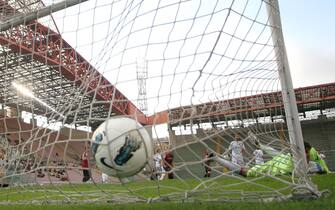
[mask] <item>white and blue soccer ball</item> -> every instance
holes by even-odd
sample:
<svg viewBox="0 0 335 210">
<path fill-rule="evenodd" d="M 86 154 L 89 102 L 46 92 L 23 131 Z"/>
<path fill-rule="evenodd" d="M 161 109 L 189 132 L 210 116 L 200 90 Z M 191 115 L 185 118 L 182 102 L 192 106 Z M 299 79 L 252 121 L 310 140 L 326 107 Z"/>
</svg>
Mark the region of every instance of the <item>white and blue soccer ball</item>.
<svg viewBox="0 0 335 210">
<path fill-rule="evenodd" d="M 146 165 L 153 152 L 152 148 L 153 148 L 150 136 L 144 127 L 136 121 L 128 117 L 119 116 L 115 117 L 109 118 L 98 127 L 93 134 L 91 141 L 91 150 L 97 165 L 103 173 L 116 177 L 121 178 L 129 177 L 134 175 L 141 171 Z"/>
</svg>

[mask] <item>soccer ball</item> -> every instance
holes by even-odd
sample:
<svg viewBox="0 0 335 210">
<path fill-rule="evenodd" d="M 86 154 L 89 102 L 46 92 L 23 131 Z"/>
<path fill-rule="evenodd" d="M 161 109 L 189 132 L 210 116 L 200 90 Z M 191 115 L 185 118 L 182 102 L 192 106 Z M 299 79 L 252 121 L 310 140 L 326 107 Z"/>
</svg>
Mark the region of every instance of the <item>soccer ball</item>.
<svg viewBox="0 0 335 210">
<path fill-rule="evenodd" d="M 102 172 L 114 177 L 123 178 L 135 175 L 144 168 L 148 160 L 148 157 L 152 157 L 152 143 L 149 134 L 143 126 L 133 119 L 121 116 L 123 117 L 117 117 L 109 118 L 98 127 L 93 134 L 91 141 L 91 149 L 96 161 L 97 166 Z"/>
</svg>

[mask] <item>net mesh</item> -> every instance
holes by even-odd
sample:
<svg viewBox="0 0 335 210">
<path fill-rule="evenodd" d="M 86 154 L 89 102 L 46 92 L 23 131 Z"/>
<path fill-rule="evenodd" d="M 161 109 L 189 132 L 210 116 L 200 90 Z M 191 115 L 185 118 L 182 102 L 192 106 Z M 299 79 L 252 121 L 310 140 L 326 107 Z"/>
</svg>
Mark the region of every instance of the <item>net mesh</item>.
<svg viewBox="0 0 335 210">
<path fill-rule="evenodd" d="M 7 187 L 0 191 L 0 203 L 107 202 L 202 201 L 222 201 L 284 199 L 301 184 L 293 174 L 277 176 L 264 172 L 254 177 L 242 177 L 212 159 L 218 157 L 229 161 L 229 145 L 238 135 L 245 148 L 243 164 L 245 168 L 255 167 L 255 139 L 263 145 L 264 161 L 271 160 L 274 151 L 284 154 L 295 150 L 289 143 L 278 72 L 280 67 L 275 51 L 279 46 L 273 43 L 273 33 L 282 29 L 269 23 L 268 6 L 273 7 L 267 0 L 214 1 L 190 0 L 152 1 L 78 1 L 75 6 L 69 6 L 71 1 L 4 1 L 0 3 L 1 23 L 9 22 L 9 28 L 0 32 L 1 110 L 0 121 L 1 143 L 1 185 Z M 127 178 L 103 177 L 92 156 L 88 151 L 90 179 L 84 183 L 82 161 L 85 148 L 90 146 L 89 142 L 93 131 L 105 120 L 116 115 L 128 115 L 144 125 L 153 138 L 153 149 L 164 159 L 158 171 L 153 155 L 149 157 L 147 166 L 139 174 Z M 67 8 L 42 16 L 41 10 L 63 3 Z M 36 14 L 34 19 L 14 25 L 14 19 L 28 14 Z M 169 155 L 173 154 L 173 164 L 167 164 Z"/>
</svg>

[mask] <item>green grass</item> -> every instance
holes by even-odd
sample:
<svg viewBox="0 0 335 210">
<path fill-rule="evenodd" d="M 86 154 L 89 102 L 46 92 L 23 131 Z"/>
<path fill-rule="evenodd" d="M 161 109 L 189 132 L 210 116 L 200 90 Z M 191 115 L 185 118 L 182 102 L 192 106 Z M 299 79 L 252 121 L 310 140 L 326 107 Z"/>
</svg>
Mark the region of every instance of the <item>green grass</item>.
<svg viewBox="0 0 335 210">
<path fill-rule="evenodd" d="M 99 196 L 94 193 L 104 191 L 108 195 L 113 195 L 120 193 L 126 195 L 128 191 L 123 186 L 114 184 L 112 185 L 102 185 L 84 184 L 51 186 L 47 185 L 38 187 L 3 188 L 0 191 L 0 202 L 9 201 L 13 203 L 8 206 L 4 205 L 0 206 L 0 209 L 43 209 L 54 210 L 59 209 L 70 210 L 77 209 L 84 210 L 93 209 L 97 210 L 106 209 L 122 209 L 126 210 L 131 209 L 180 209 L 185 210 L 189 209 L 193 210 L 198 209 L 241 209 L 245 210 L 252 209 L 268 210 L 289 209 L 301 209 L 306 210 L 311 209 L 315 210 L 324 209 L 335 209 L 335 175 L 330 174 L 328 175 L 318 175 L 313 177 L 313 181 L 318 185 L 320 190 L 327 189 L 331 191 L 329 195 L 318 200 L 300 201 L 272 202 L 265 203 L 249 202 L 201 202 L 197 201 L 189 203 L 173 202 L 165 202 L 145 204 L 146 203 L 130 204 L 82 204 L 81 200 L 96 198 Z M 214 198 L 218 196 L 215 192 L 222 190 L 223 186 L 225 191 L 231 191 L 230 195 L 224 195 L 228 198 L 233 199 L 240 194 L 234 194 L 235 190 L 245 193 L 249 191 L 256 191 L 261 192 L 265 191 L 264 187 L 260 187 L 252 183 L 246 183 L 240 184 L 239 180 L 235 178 L 223 178 L 216 180 L 212 180 L 206 184 L 213 192 L 210 196 Z M 186 189 L 190 190 L 199 185 L 200 181 L 191 179 L 184 182 L 176 180 L 165 180 L 161 183 L 160 192 L 162 195 L 178 191 L 182 192 Z M 138 196 L 145 198 L 156 197 L 158 192 L 156 182 L 152 181 L 147 182 L 133 183 L 126 184 L 126 187 L 132 190 Z M 289 192 L 283 183 L 267 179 L 261 179 L 254 182 L 279 190 L 284 194 Z M 66 204 L 62 205 L 44 204 L 45 199 L 54 199 L 65 200 L 60 191 L 72 199 L 77 199 L 78 204 Z M 15 205 L 15 203 L 24 200 L 40 200 L 41 203 L 25 205 Z M 206 189 L 206 186 L 198 186 L 202 189 Z M 200 196 L 209 195 L 208 192 Z"/>
<path fill-rule="evenodd" d="M 64 200 L 68 198 L 72 200 L 88 200 L 101 199 L 101 195 L 105 195 L 107 200 L 112 198 L 115 194 L 121 196 L 121 194 L 145 199 L 154 198 L 160 196 L 166 196 L 173 193 L 180 193 L 183 197 L 186 190 L 191 194 L 194 199 L 200 199 L 207 195 L 208 198 L 220 198 L 223 192 L 230 191 L 224 195 L 226 199 L 235 199 L 241 196 L 240 193 L 251 193 L 251 191 L 257 191 L 258 194 L 265 194 L 275 188 L 280 193 L 288 194 L 289 192 L 286 188 L 287 184 L 267 178 L 242 179 L 238 176 L 234 177 L 222 177 L 218 179 L 203 179 L 205 180 L 188 179 L 184 181 L 176 180 L 166 180 L 158 182 L 154 181 L 130 182 L 124 185 L 116 184 L 80 184 L 48 185 L 41 186 L 37 185 L 33 186 L 24 186 L 12 188 L 4 188 L 0 193 L 0 202 L 14 202 L 38 200 L 42 202 L 49 200 Z M 201 194 L 193 192 L 195 188 L 199 189 L 195 192 L 201 192 Z M 283 179 L 286 177 L 280 177 Z"/>
</svg>

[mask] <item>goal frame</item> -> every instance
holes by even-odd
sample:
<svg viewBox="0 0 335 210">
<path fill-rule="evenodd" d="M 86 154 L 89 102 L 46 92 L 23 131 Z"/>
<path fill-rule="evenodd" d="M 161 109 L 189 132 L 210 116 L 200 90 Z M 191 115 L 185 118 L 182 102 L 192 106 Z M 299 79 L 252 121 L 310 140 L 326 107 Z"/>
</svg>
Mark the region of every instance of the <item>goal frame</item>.
<svg viewBox="0 0 335 210">
<path fill-rule="evenodd" d="M 275 53 L 278 60 L 279 67 L 278 69 L 280 82 L 281 84 L 283 101 L 285 112 L 286 121 L 289 137 L 290 142 L 292 146 L 291 150 L 293 157 L 295 165 L 294 170 L 295 175 L 300 178 L 300 182 L 307 184 L 310 190 L 317 195 L 320 196 L 317 187 L 307 177 L 308 165 L 306 156 L 304 143 L 301 126 L 298 113 L 297 105 L 289 64 L 282 30 L 282 26 L 280 16 L 280 11 L 279 7 L 278 0 L 268 0 L 268 2 L 266 5 L 272 32 L 272 38 L 275 48 Z"/>
</svg>

